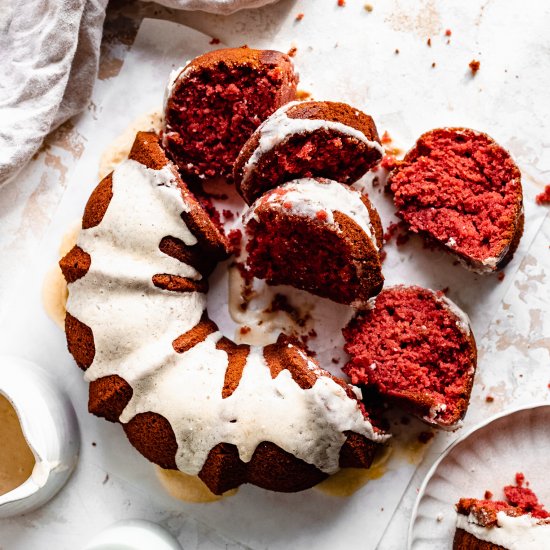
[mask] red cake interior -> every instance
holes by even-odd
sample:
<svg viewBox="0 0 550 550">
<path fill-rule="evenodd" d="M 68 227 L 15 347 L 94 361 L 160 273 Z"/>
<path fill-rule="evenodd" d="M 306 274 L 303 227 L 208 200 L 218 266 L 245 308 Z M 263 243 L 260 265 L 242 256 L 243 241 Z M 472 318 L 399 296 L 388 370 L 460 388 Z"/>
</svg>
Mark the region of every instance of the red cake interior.
<svg viewBox="0 0 550 550">
<path fill-rule="evenodd" d="M 465 515 L 473 514 L 479 524 L 486 527 L 496 525 L 497 521 L 497 513 L 503 511 L 508 515 L 513 517 L 528 514 L 537 519 L 546 519 L 550 518 L 550 513 L 546 511 L 536 495 L 532 490 L 528 488 L 529 483 L 525 481 L 525 476 L 521 473 L 517 473 L 515 477 L 516 484 L 504 487 L 504 493 L 506 501 L 498 500 L 466 498 L 461 498 L 456 506 L 459 513 Z"/>
<path fill-rule="evenodd" d="M 167 113 L 167 121 L 171 130 L 166 136 L 168 150 L 172 158 L 184 172 L 197 176 L 203 174 L 207 177 L 231 175 L 233 164 L 242 146 L 261 122 L 276 109 L 276 97 L 283 80 L 283 73 L 278 69 L 253 69 L 248 66 L 229 67 L 220 63 L 216 70 L 205 69 L 187 79 L 180 85 Z"/>
<path fill-rule="evenodd" d="M 249 239 L 246 246 L 248 271 L 255 277 L 266 280 L 270 284 L 287 284 L 342 303 L 351 303 L 357 295 L 360 284 L 355 267 L 350 261 L 349 251 L 339 236 L 324 225 L 313 220 L 293 216 L 291 220 L 286 216 L 273 211 L 262 213 L 261 224 L 252 218 L 246 228 Z"/>
<path fill-rule="evenodd" d="M 441 129 L 429 133 L 421 137 L 414 151 L 406 158 L 407 162 L 394 173 L 391 180 L 391 186 L 399 216 L 406 221 L 414 232 L 425 231 L 444 244 L 454 241 L 453 249 L 479 261 L 487 258 L 498 257 L 503 251 L 503 241 L 512 237 L 516 216 L 516 207 L 520 190 L 519 172 L 508 153 L 485 135 L 466 130 Z"/>
<path fill-rule="evenodd" d="M 254 178 L 254 197 L 261 195 L 266 191 L 288 181 L 301 177 L 325 177 L 343 183 L 351 184 L 364 174 L 379 156 L 377 151 L 366 151 L 363 143 L 353 137 L 338 135 L 326 130 L 320 130 L 315 132 L 292 136 L 285 143 L 266 155 L 257 168 Z"/>
<path fill-rule="evenodd" d="M 346 342 L 345 349 L 352 357 L 343 370 L 350 376 L 352 383 L 375 388 L 382 396 L 398 399 L 414 412 L 421 415 L 428 415 L 431 407 L 442 404 L 447 407 L 437 415 L 438 422 L 451 424 L 460 419 L 467 401 L 471 377 L 471 353 L 467 339 L 456 323 L 456 317 L 435 298 L 432 292 L 418 287 L 394 287 L 385 290 L 377 297 L 375 308 L 357 316 L 343 331 Z"/>
</svg>

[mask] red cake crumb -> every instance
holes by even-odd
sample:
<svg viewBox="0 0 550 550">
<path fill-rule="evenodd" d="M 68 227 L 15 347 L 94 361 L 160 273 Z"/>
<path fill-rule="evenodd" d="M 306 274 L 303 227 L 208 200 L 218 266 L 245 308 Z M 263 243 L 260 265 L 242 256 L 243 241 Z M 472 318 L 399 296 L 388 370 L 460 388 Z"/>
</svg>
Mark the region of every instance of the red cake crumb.
<svg viewBox="0 0 550 550">
<path fill-rule="evenodd" d="M 352 384 L 358 384 L 375 389 L 380 395 L 429 421 L 442 425 L 452 426 L 462 418 L 466 410 L 472 385 L 476 361 L 475 345 L 471 336 L 466 334 L 457 324 L 457 319 L 439 295 L 419 287 L 396 286 L 384 290 L 378 295 L 374 308 L 358 314 L 343 331 L 345 342 L 345 351 L 352 357 L 342 370 L 351 377 Z"/>
<path fill-rule="evenodd" d="M 503 272 L 499 272 L 497 276 L 497 279 L 500 283 L 501 282 L 503 281 L 505 277 L 505 273 Z"/>
<path fill-rule="evenodd" d="M 430 48 L 432 44 L 431 42 L 431 38 L 428 38 L 427 40 L 427 44 Z"/>
<path fill-rule="evenodd" d="M 249 326 L 245 325 L 241 327 L 239 331 L 241 335 L 245 335 L 251 332 L 251 328 Z"/>
<path fill-rule="evenodd" d="M 475 76 L 478 71 L 479 71 L 480 67 L 480 61 L 476 60 L 472 60 L 469 64 L 469 67 L 473 76 Z"/>
<path fill-rule="evenodd" d="M 228 234 L 227 237 L 229 241 L 231 251 L 235 256 L 239 256 L 241 250 L 242 236 L 242 231 L 239 229 L 231 229 Z"/>
<path fill-rule="evenodd" d="M 510 155 L 487 135 L 473 130 L 461 128 L 443 128 L 430 131 L 420 137 L 415 146 L 390 174 L 387 185 L 393 193 L 398 216 L 408 224 L 411 231 L 423 235 L 426 242 L 442 247 L 462 259 L 473 268 L 485 272 L 500 269 L 510 260 L 518 244 L 523 229 L 521 175 Z"/>
<path fill-rule="evenodd" d="M 288 50 L 287 55 L 290 57 L 295 57 L 295 56 L 297 52 L 297 48 L 295 45 Z"/>
<path fill-rule="evenodd" d="M 235 213 L 230 210 L 226 209 L 222 209 L 222 214 L 225 220 L 230 220 L 234 219 Z"/>
<path fill-rule="evenodd" d="M 213 37 L 210 41 L 209 43 L 212 45 L 215 45 L 220 44 L 220 39 Z"/>
<path fill-rule="evenodd" d="M 383 134 L 381 138 L 381 142 L 383 145 L 388 144 L 392 142 L 392 139 L 388 131 L 386 129 Z"/>
<path fill-rule="evenodd" d="M 487 403 L 491 403 L 494 402 L 494 397 L 490 395 L 487 395 L 485 399 L 485 400 Z"/>
<path fill-rule="evenodd" d="M 340 7 L 345 7 L 346 3 L 346 1 L 344 0 L 337 0 L 337 5 Z"/>
<path fill-rule="evenodd" d="M 304 13 L 298 13 L 295 18 L 295 21 L 299 22 L 300 21 L 304 18 Z"/>
<path fill-rule="evenodd" d="M 331 361 L 334 364 L 338 364 L 340 363 L 340 359 L 336 358 L 332 358 Z"/>
<path fill-rule="evenodd" d="M 390 171 L 397 166 L 398 162 L 394 155 L 385 155 L 382 159 L 380 163 L 380 167 Z"/>
<path fill-rule="evenodd" d="M 537 519 L 546 520 L 550 518 L 550 514 L 539 501 L 538 498 L 532 490 L 527 487 L 529 484 L 522 473 L 517 473 L 515 477 L 516 484 L 504 487 L 504 493 L 506 501 L 492 500 L 493 494 L 489 491 L 485 491 L 484 500 L 469 498 L 461 498 L 456 507 L 458 512 L 464 515 L 468 515 L 472 514 L 480 525 L 487 527 L 491 527 L 497 525 L 497 516 L 498 512 L 504 512 L 507 516 L 516 517 L 527 514 Z"/>
<path fill-rule="evenodd" d="M 436 64 L 434 61 L 431 66 L 433 68 L 437 67 L 436 66 Z"/>
<path fill-rule="evenodd" d="M 544 191 L 536 196 L 536 203 L 540 205 L 546 205 L 550 204 L 550 185 L 546 185 Z"/>
<path fill-rule="evenodd" d="M 449 29 L 448 28 L 445 32 L 445 36 L 450 37 L 452 35 L 452 31 Z"/>
<path fill-rule="evenodd" d="M 406 225 L 402 221 L 390 223 L 384 234 L 384 243 L 389 243 L 396 236 L 396 244 L 399 245 L 403 244 L 408 241 L 408 237 Z"/>
</svg>

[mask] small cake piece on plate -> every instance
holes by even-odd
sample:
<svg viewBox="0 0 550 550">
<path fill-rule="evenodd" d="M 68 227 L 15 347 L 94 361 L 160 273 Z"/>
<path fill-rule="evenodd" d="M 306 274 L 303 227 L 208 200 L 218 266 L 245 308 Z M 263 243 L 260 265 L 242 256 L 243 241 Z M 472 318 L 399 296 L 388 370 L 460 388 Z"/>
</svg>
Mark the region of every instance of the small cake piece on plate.
<svg viewBox="0 0 550 550">
<path fill-rule="evenodd" d="M 359 313 L 343 331 L 346 342 L 345 347 L 351 358 L 342 370 L 351 377 L 353 384 L 361 385 L 373 390 L 386 400 L 397 404 L 430 424 L 447 429 L 455 429 L 467 411 L 476 365 L 477 354 L 475 341 L 469 325 L 468 317 L 452 302 L 441 293 L 415 286 L 395 286 L 386 289 L 379 294 L 372 309 Z"/>
<path fill-rule="evenodd" d="M 370 116 L 346 104 L 326 101 L 309 101 L 305 102 L 293 102 L 283 106 L 266 120 L 262 124 L 245 144 L 235 163 L 234 180 L 240 193 L 248 204 L 268 190 L 288 181 L 304 177 L 322 177 L 349 184 L 360 178 L 382 158 L 383 151 L 374 122 Z"/>
<path fill-rule="evenodd" d="M 173 72 L 166 94 L 163 145 L 184 176 L 195 180 L 220 176 L 231 177 L 234 162 L 241 148 L 260 123 L 282 105 L 294 99 L 298 79 L 291 60 L 288 56 L 280 52 L 268 50 L 256 50 L 244 47 L 218 50 L 197 57 L 183 68 Z"/>
<path fill-rule="evenodd" d="M 516 476 L 516 485 L 508 486 L 504 488 L 505 501 L 483 500 L 471 498 L 461 498 L 456 506 L 458 514 L 457 519 L 457 526 L 453 543 L 453 550 L 544 550 L 550 547 L 550 515 L 538 501 L 537 497 L 532 490 L 527 487 L 523 474 L 519 473 Z"/>
<path fill-rule="evenodd" d="M 312 180 L 304 178 L 290 182 L 266 193 L 252 205 L 243 218 L 246 236 L 247 268 L 251 275 L 266 280 L 270 285 L 286 284 L 341 303 L 364 308 L 371 297 L 379 293 L 383 285 L 379 250 L 382 243 L 382 229 L 378 214 L 366 196 L 351 188 L 335 181 L 318 178 Z"/>
<path fill-rule="evenodd" d="M 502 268 L 510 261 L 520 241 L 524 225 L 523 202 L 520 171 L 508 153 L 486 134 L 465 128 L 443 128 L 430 131 L 421 136 L 414 147 L 389 175 L 388 186 L 393 194 L 398 216 L 406 222 L 412 232 L 418 233 L 431 242 L 443 247 L 458 258 L 469 269 L 482 273 L 492 272 Z"/>
</svg>

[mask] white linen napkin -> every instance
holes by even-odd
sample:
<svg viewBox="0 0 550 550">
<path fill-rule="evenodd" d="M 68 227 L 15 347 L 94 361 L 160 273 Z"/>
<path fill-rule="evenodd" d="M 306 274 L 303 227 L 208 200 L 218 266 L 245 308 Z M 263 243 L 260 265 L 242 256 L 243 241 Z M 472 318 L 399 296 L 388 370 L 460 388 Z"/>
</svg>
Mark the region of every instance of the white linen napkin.
<svg viewBox="0 0 550 550">
<path fill-rule="evenodd" d="M 89 100 L 96 77 L 105 10 L 107 0 L 26 0 L 19 2 L 0 2 L 0 114 L 0 186 L 15 176 L 39 148 L 45 136 L 65 121 L 82 110 Z"/>
</svg>

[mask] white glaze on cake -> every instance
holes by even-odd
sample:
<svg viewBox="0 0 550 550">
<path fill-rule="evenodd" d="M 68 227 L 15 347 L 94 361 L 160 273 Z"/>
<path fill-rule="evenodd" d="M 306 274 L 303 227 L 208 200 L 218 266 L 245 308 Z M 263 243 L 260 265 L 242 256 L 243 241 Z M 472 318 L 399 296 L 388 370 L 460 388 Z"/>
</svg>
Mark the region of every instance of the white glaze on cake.
<svg viewBox="0 0 550 550">
<path fill-rule="evenodd" d="M 80 232 L 78 245 L 92 257 L 91 266 L 85 276 L 70 284 L 67 311 L 92 329 L 95 346 L 94 360 L 84 376 L 90 381 L 111 375 L 121 376 L 133 388 L 132 398 L 122 413 L 119 421 L 126 423 L 141 412 L 158 413 L 168 420 L 174 432 L 178 446 L 175 462 L 181 471 L 193 475 L 200 473 L 211 449 L 222 442 L 236 445 L 242 461 L 249 462 L 259 442 L 269 441 L 327 473 L 337 472 L 340 450 L 346 439 L 344 432 L 351 431 L 378 442 L 384 442 L 389 436 L 377 433 L 363 415 L 356 401 L 347 396 L 346 391 L 332 379 L 323 375 L 315 363 L 306 357 L 309 366 L 319 377 L 311 388 L 303 390 L 293 379 L 289 370 L 283 370 L 273 379 L 260 346 L 251 348 L 238 386 L 229 397 L 222 399 L 222 392 L 228 361 L 228 353 L 215 347 L 223 335 L 217 331 L 181 355 L 175 352 L 171 344 L 175 338 L 193 328 L 200 320 L 205 310 L 205 295 L 198 292 L 172 292 L 153 286 L 152 277 L 156 274 L 170 274 L 197 279 L 201 277 L 193 268 L 162 253 L 157 247 L 164 236 L 171 235 L 191 246 L 198 242 L 180 217 L 181 212 L 188 210 L 169 165 L 160 170 L 153 170 L 128 159 L 113 172 L 112 198 L 100 225 Z"/>
<path fill-rule="evenodd" d="M 302 178 L 288 183 L 268 192 L 254 202 L 243 216 L 243 222 L 244 226 L 253 218 L 257 220 L 256 209 L 267 203 L 281 208 L 289 214 L 316 219 L 320 211 L 324 211 L 326 215 L 325 222 L 334 226 L 334 212 L 339 212 L 349 217 L 361 228 L 371 241 L 375 249 L 379 250 L 374 231 L 371 221 L 369 211 L 361 199 L 361 194 L 348 186 L 332 180 L 324 179 Z"/>
<path fill-rule="evenodd" d="M 343 123 L 321 119 L 311 119 L 291 118 L 287 116 L 287 111 L 292 107 L 303 102 L 293 101 L 282 106 L 261 124 L 252 136 L 260 135 L 258 144 L 243 167 L 242 186 L 246 183 L 255 167 L 262 156 L 281 144 L 291 136 L 297 134 L 312 133 L 322 129 L 336 132 L 336 133 L 354 138 L 364 143 L 370 148 L 376 149 L 382 157 L 384 153 L 382 145 L 376 141 L 368 139 L 363 132 Z"/>
<path fill-rule="evenodd" d="M 486 527 L 479 525 L 473 515 L 466 516 L 458 513 L 457 522 L 457 527 L 471 534 L 480 540 L 501 546 L 509 550 L 543 550 L 549 547 L 550 539 L 550 522 L 534 518 L 529 514 L 516 517 L 510 517 L 501 511 L 497 513 L 497 525 L 493 527 Z"/>
</svg>

